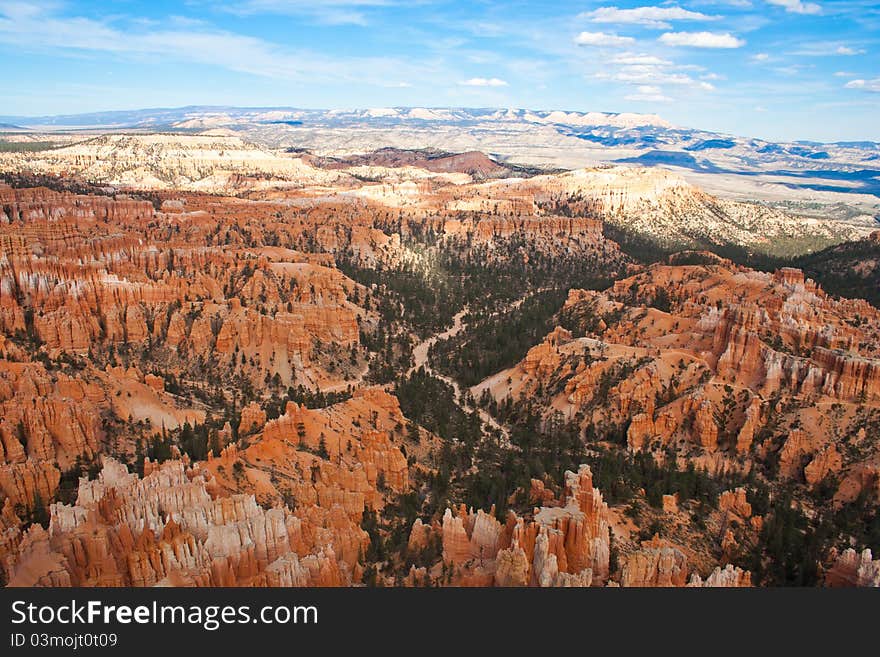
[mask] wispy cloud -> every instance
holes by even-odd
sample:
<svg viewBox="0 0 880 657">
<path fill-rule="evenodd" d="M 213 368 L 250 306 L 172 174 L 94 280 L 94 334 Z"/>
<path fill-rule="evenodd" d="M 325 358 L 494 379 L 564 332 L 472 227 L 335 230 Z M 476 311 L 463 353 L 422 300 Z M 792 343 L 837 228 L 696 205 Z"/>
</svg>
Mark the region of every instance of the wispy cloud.
<svg viewBox="0 0 880 657">
<path fill-rule="evenodd" d="M 784 8 L 786 12 L 792 13 L 813 15 L 822 13 L 822 8 L 819 4 L 811 2 L 804 2 L 801 0 L 766 0 L 768 4 L 774 5 Z"/>
<path fill-rule="evenodd" d="M 669 7 L 653 6 L 646 6 L 629 9 L 623 9 L 614 6 L 599 8 L 593 11 L 580 14 L 579 18 L 585 18 L 596 23 L 629 24 L 637 24 L 660 29 L 669 29 L 671 21 L 706 21 L 717 20 L 718 16 L 712 16 L 692 11 L 676 6 Z"/>
<path fill-rule="evenodd" d="M 595 78 L 636 85 L 668 86 L 683 87 L 705 91 L 714 91 L 714 86 L 706 81 L 698 80 L 684 73 L 662 67 L 646 66 L 627 66 L 615 71 L 601 71 L 595 74 Z"/>
<path fill-rule="evenodd" d="M 622 84 L 632 87 L 633 91 L 624 96 L 624 100 L 665 103 L 684 93 L 688 94 L 710 92 L 716 89 L 710 81 L 724 79 L 719 75 L 706 71 L 703 66 L 692 64 L 677 63 L 650 53 L 630 52 L 616 54 L 607 59 L 599 70 L 592 74 L 593 79 Z M 699 78 L 692 77 L 691 71 L 701 71 Z"/>
<path fill-rule="evenodd" d="M 794 76 L 798 75 L 802 73 L 805 67 L 799 64 L 794 64 L 786 66 L 778 66 L 771 69 L 776 73 L 787 76 Z"/>
<path fill-rule="evenodd" d="M 740 8 L 750 8 L 754 6 L 751 0 L 692 0 L 691 4 L 697 5 L 724 6 Z"/>
<path fill-rule="evenodd" d="M 503 87 L 508 86 L 508 83 L 504 80 L 497 78 L 490 78 L 477 77 L 462 81 L 459 84 L 463 86 L 478 87 Z"/>
<path fill-rule="evenodd" d="M 845 87 L 851 89 L 857 89 L 876 93 L 880 93 L 880 78 L 877 78 L 869 80 L 861 79 L 856 79 L 846 83 Z"/>
<path fill-rule="evenodd" d="M 316 2 L 309 0 L 244 0 L 239 2 L 215 2 L 211 4 L 224 11 L 243 16 L 261 14 L 295 15 L 306 16 L 315 22 L 328 25 L 356 25 L 365 26 L 369 24 L 365 10 L 396 5 L 395 0 L 323 0 Z"/>
<path fill-rule="evenodd" d="M 804 43 L 791 54 L 814 57 L 835 56 L 853 56 L 865 54 L 865 50 L 839 41 L 818 41 L 810 43 Z"/>
<path fill-rule="evenodd" d="M 658 66 L 670 66 L 672 62 L 653 55 L 642 54 L 622 53 L 611 58 L 611 63 L 622 65 L 635 65 Z"/>
<path fill-rule="evenodd" d="M 634 44 L 635 39 L 631 37 L 617 35 L 613 33 L 595 32 L 588 32 L 584 31 L 575 37 L 574 41 L 577 45 L 582 46 L 613 47 L 622 47 Z"/>
<path fill-rule="evenodd" d="M 648 85 L 641 85 L 636 88 L 637 93 L 626 95 L 624 99 L 639 102 L 658 102 L 663 103 L 672 102 L 673 99 L 664 95 L 660 87 Z"/>
<path fill-rule="evenodd" d="M 728 33 L 696 32 L 668 32 L 660 36 L 659 41 L 665 45 L 704 48 L 730 49 L 742 47 L 747 42 Z"/>
<path fill-rule="evenodd" d="M 0 42 L 17 46 L 27 51 L 60 51 L 111 53 L 123 57 L 150 57 L 158 59 L 212 65 L 257 76 L 290 80 L 355 81 L 382 86 L 390 79 L 405 77 L 415 79 L 437 71 L 428 64 L 387 57 L 332 57 L 302 49 L 295 50 L 258 38 L 209 27 L 185 26 L 175 29 L 120 29 L 109 23 L 81 17 L 56 16 L 49 8 L 7 3 L 0 5 Z"/>
</svg>

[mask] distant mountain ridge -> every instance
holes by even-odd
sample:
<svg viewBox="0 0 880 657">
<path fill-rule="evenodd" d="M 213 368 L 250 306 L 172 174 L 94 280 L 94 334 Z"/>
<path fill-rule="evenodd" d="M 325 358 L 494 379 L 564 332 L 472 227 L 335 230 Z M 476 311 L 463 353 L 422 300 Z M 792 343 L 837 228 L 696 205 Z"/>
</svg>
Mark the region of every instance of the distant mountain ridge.
<svg viewBox="0 0 880 657">
<path fill-rule="evenodd" d="M 287 107 L 187 106 L 178 108 L 159 108 L 136 110 L 117 110 L 78 114 L 35 116 L 0 116 L 0 121 L 33 127 L 93 127 L 138 128 L 177 123 L 208 116 L 236 120 L 268 121 L 297 120 L 346 122 L 353 121 L 411 120 L 448 122 L 453 121 L 492 120 L 524 121 L 539 123 L 557 123 L 571 125 L 607 125 L 621 127 L 648 125 L 671 128 L 671 124 L 655 114 L 531 110 L 525 109 L 388 107 L 345 110 L 336 109 L 328 110 Z"/>
<path fill-rule="evenodd" d="M 538 110 L 515 108 L 466 108 L 384 107 L 326 110 L 277 107 L 190 106 L 38 117 L 0 116 L 0 122 L 26 127 L 36 132 L 83 131 L 189 132 L 235 135 L 268 149 L 298 149 L 323 157 L 345 158 L 388 148 L 403 150 L 434 150 L 452 153 L 484 152 L 498 164 L 553 169 L 574 169 L 605 164 L 655 166 L 675 170 L 702 187 L 729 198 L 799 204 L 798 211 L 809 211 L 811 206 L 844 203 L 862 215 L 880 216 L 880 142 L 850 141 L 823 144 L 811 141 L 778 142 L 676 126 L 656 114 Z"/>
</svg>

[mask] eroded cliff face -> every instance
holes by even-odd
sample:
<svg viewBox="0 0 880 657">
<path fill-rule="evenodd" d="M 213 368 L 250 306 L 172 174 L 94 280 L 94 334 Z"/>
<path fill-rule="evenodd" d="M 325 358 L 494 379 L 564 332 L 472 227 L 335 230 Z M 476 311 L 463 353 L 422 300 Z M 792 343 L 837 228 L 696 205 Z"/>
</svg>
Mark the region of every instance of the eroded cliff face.
<svg viewBox="0 0 880 657">
<path fill-rule="evenodd" d="M 648 587 L 673 586 L 708 587 L 747 587 L 752 585 L 750 573 L 730 564 L 714 567 L 704 580 L 696 569 L 689 569 L 687 557 L 681 550 L 656 536 L 637 545 L 623 557 L 623 565 L 619 572 L 612 572 L 610 562 L 614 521 L 600 491 L 593 486 L 590 466 L 582 465 L 577 472 L 566 472 L 562 498 L 521 517 L 511 510 L 503 524 L 494 517 L 494 508 L 488 513 L 463 507 L 446 510 L 441 523 L 426 525 L 419 520 L 413 525 L 408 544 L 409 556 L 416 555 L 427 548 L 435 536 L 442 547 L 441 562 L 430 568 L 413 566 L 409 578 L 412 584 L 519 587 L 576 587 L 599 586 Z"/>
<path fill-rule="evenodd" d="M 702 244 L 737 243 L 759 250 L 774 252 L 774 240 L 794 237 L 836 241 L 866 236 L 871 230 L 866 226 L 854 227 L 808 217 L 796 217 L 761 204 L 743 203 L 717 198 L 690 184 L 677 174 L 661 168 L 613 166 L 595 169 L 581 169 L 552 176 L 537 176 L 513 186 L 521 190 L 535 190 L 536 197 L 542 206 L 550 208 L 568 207 L 578 215 L 592 216 L 619 227 L 648 237 L 657 242 L 682 248 Z M 503 181 L 485 184 L 500 187 Z"/>
<path fill-rule="evenodd" d="M 282 417 L 269 421 L 246 440 L 247 447 L 227 446 L 218 457 L 192 464 L 187 457 L 159 464 L 146 460 L 142 479 L 113 458 L 103 457 L 103 468 L 95 479 L 81 478 L 74 504 L 52 503 L 48 532 L 36 524 L 26 529 L 5 504 L 5 572 L 11 585 L 136 586 L 169 585 L 225 586 L 342 586 L 359 583 L 369 536 L 360 526 L 365 513 L 382 510 L 388 497 L 410 489 L 408 467 L 393 432 L 404 419 L 395 398 L 379 389 L 369 389 L 342 403 L 315 412 L 291 403 Z"/>
<path fill-rule="evenodd" d="M 382 510 L 388 501 L 414 489 L 398 428 L 403 420 L 396 398 L 379 389 L 367 389 L 345 402 L 314 411 L 290 403 L 283 416 L 267 422 L 260 431 L 204 462 L 174 459 L 158 464 L 146 460 L 142 479 L 113 458 L 103 457 L 103 468 L 95 479 L 81 478 L 75 504 L 52 503 L 48 531 L 35 524 L 26 529 L 7 504 L 3 510 L 5 574 L 9 584 L 20 586 L 141 586 L 164 585 L 227 586 L 342 586 L 360 583 L 370 536 L 361 526 L 364 518 Z M 563 501 L 520 518 L 512 511 L 503 525 L 490 513 L 448 509 L 439 524 L 429 525 L 418 519 L 409 530 L 408 552 L 420 555 L 434 540 L 443 547 L 437 562 L 422 570 L 412 567 L 411 584 L 502 586 L 591 586 L 609 581 L 609 510 L 592 483 L 590 467 L 582 466 L 578 473 L 566 473 Z"/>
<path fill-rule="evenodd" d="M 85 355 L 93 351 L 125 348 L 169 351 L 169 357 L 218 361 L 232 370 L 243 369 L 251 377 L 278 375 L 284 384 L 325 383 L 331 378 L 316 360 L 316 345 L 358 348 L 358 317 L 367 314 L 348 299 L 358 288 L 329 263 L 296 251 L 275 247 L 205 246 L 203 234 L 220 229 L 205 212 L 166 214 L 154 212 L 151 203 L 54 193 L 44 189 L 6 190 L 0 199 L 11 222 L 0 230 L 4 259 L 0 273 L 0 331 L 38 343 L 51 359 L 63 354 Z M 83 262 L 80 244 L 92 245 L 87 259 Z"/>
<path fill-rule="evenodd" d="M 81 481 L 76 505 L 54 504 L 48 531 L 35 524 L 22 536 L 18 554 L 7 557 L 10 586 L 335 586 L 350 584 L 355 564 L 336 557 L 331 536 L 315 537 L 312 526 L 281 506 L 264 510 L 251 495 L 212 496 L 213 482 L 200 472 L 179 461 L 167 461 L 140 479 L 115 460 L 106 457 L 101 474 L 93 481 Z"/>
<path fill-rule="evenodd" d="M 208 385 L 215 396 L 236 395 L 227 383 L 254 388 L 304 386 L 313 389 L 342 389 L 361 380 L 365 355 L 360 343 L 360 322 L 368 326 L 376 316 L 357 305 L 350 298 L 366 298 L 366 291 L 335 268 L 332 257 L 268 245 L 240 232 L 249 222 L 275 216 L 275 208 L 220 198 L 192 197 L 191 212 L 182 200 L 163 201 L 159 212 L 153 202 L 126 197 L 61 193 L 42 188 L 16 189 L 0 185 L 0 397 L 0 489 L 20 515 L 34 514 L 56 498 L 66 472 L 96 461 L 99 454 L 113 453 L 127 459 L 135 457 L 136 441 L 149 442 L 158 433 L 204 422 L 209 412 L 204 401 Z M 222 229 L 215 210 L 235 206 L 240 213 Z M 214 442 L 218 449 L 232 437 Z M 302 224 L 289 229 L 302 232 Z"/>
<path fill-rule="evenodd" d="M 609 578 L 609 543 L 608 508 L 602 499 L 601 492 L 593 487 L 590 468 L 584 464 L 578 471 L 565 473 L 565 495 L 559 506 L 536 508 L 527 519 L 511 511 L 502 525 L 494 516 L 494 508 L 488 514 L 482 510 L 447 509 L 439 527 L 433 528 L 442 539 L 442 564 L 438 564 L 428 574 L 441 585 L 552 586 L 587 586 L 604 584 Z M 427 530 L 420 522 L 414 529 L 409 543 L 419 545 L 427 542 L 421 535 Z"/>
<path fill-rule="evenodd" d="M 875 431 L 880 415 L 880 312 L 863 301 L 831 298 L 798 270 L 782 269 L 773 274 L 758 273 L 717 259 L 713 265 L 655 265 L 643 273 L 617 282 L 606 292 L 572 291 L 559 316 L 572 330 L 556 328 L 514 368 L 495 375 L 471 390 L 477 398 L 486 390 L 496 399 L 538 399 L 548 414 L 555 411 L 578 420 L 586 435 L 602 438 L 623 433 L 630 450 L 662 454 L 671 448 L 678 458 L 712 469 L 748 469 L 750 462 L 775 463 L 780 476 L 815 487 L 832 477 L 849 482 L 837 492 L 843 502 L 876 485 L 867 476 L 860 479 L 867 488 L 860 488 L 850 474 L 873 468 L 876 443 L 859 437 Z"/>
<path fill-rule="evenodd" d="M 102 388 L 62 374 L 53 378 L 41 364 L 0 361 L 0 457 L 0 489 L 10 504 L 21 509 L 31 509 L 38 498 L 45 504 L 54 499 L 61 477 L 61 470 L 70 467 L 77 459 L 92 460 L 99 451 L 102 434 L 100 406 L 107 401 Z"/>
</svg>

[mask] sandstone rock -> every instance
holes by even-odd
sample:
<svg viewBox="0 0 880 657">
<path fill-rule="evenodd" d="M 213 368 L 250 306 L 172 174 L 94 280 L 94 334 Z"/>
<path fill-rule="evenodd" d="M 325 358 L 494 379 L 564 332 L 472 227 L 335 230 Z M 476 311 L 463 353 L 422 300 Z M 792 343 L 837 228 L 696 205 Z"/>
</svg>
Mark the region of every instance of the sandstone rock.
<svg viewBox="0 0 880 657">
<path fill-rule="evenodd" d="M 747 454 L 750 450 L 755 437 L 756 430 L 760 426 L 761 422 L 762 405 L 760 399 L 756 397 L 751 401 L 746 413 L 744 422 L 737 435 L 736 449 L 738 454 Z"/>
<path fill-rule="evenodd" d="M 727 529 L 721 541 L 721 549 L 725 560 L 731 560 L 736 554 L 739 547 L 738 543 L 731 529 Z"/>
<path fill-rule="evenodd" d="M 825 454 L 832 436 L 857 435 L 860 425 L 848 411 L 850 403 L 874 405 L 880 386 L 875 378 L 880 358 L 880 312 L 861 301 L 831 298 L 800 271 L 784 269 L 774 274 L 753 271 L 716 257 L 708 265 L 657 265 L 617 282 L 605 292 L 571 290 L 562 312 L 585 335 L 579 339 L 555 329 L 517 365 L 502 374 L 511 384 L 499 385 L 497 376 L 475 387 L 476 396 L 488 390 L 500 403 L 506 396 L 529 401 L 547 393 L 548 381 L 554 391 L 541 408 L 548 418 L 555 410 L 579 421 L 584 432 L 625 427 L 629 450 L 661 453 L 671 449 L 699 467 L 748 469 L 773 455 L 778 427 L 794 427 L 779 456 L 781 477 L 798 478 L 811 460 L 811 480 L 838 468 L 836 456 L 845 453 L 839 446 Z M 843 479 L 873 462 L 874 450 L 859 456 L 863 463 L 849 464 Z M 847 480 L 840 501 L 851 496 L 858 483 Z"/>
<path fill-rule="evenodd" d="M 870 549 L 866 549 L 859 553 L 849 547 L 838 557 L 825 576 L 825 585 L 835 587 L 849 586 L 868 587 L 880 587 L 880 559 L 874 560 Z"/>
<path fill-rule="evenodd" d="M 560 506 L 536 508 L 531 521 L 527 521 L 511 512 L 505 525 L 498 522 L 493 513 L 475 512 L 462 507 L 455 511 L 447 509 L 443 517 L 442 530 L 443 562 L 455 570 L 454 583 L 461 585 L 483 582 L 500 586 L 583 586 L 604 584 L 608 579 L 610 558 L 608 508 L 598 490 L 593 487 L 591 469 L 583 464 L 576 473 L 568 471 L 565 475 L 565 495 Z M 414 527 L 410 539 L 422 530 Z"/>
<path fill-rule="evenodd" d="M 738 567 L 729 564 L 722 568 L 717 566 L 705 581 L 695 572 L 686 586 L 691 587 L 719 587 L 728 588 L 751 587 L 751 574 L 747 571 L 743 571 Z"/>
<path fill-rule="evenodd" d="M 802 458 L 814 452 L 816 446 L 815 442 L 806 432 L 800 429 L 795 429 L 790 433 L 779 454 L 779 471 L 781 475 L 790 478 L 798 477 L 801 473 L 802 469 Z"/>
<path fill-rule="evenodd" d="M 526 552 L 515 542 L 510 548 L 499 551 L 496 558 L 495 585 L 502 587 L 520 587 L 529 585 L 530 564 Z"/>
<path fill-rule="evenodd" d="M 751 505 L 747 500 L 747 492 L 744 488 L 740 487 L 732 491 L 724 491 L 719 495 L 718 504 L 719 510 L 732 512 L 744 519 L 750 518 L 752 514 L 752 509 Z"/>
<path fill-rule="evenodd" d="M 454 565 L 463 564 L 471 559 L 471 546 L 470 539 L 465 529 L 462 517 L 457 515 L 453 515 L 451 510 L 447 509 L 443 516 L 442 529 L 443 559 L 445 563 Z"/>
<path fill-rule="evenodd" d="M 844 461 L 833 444 L 818 453 L 804 469 L 804 475 L 806 480 L 809 485 L 814 486 L 821 482 L 830 474 L 836 474 L 842 467 Z"/>
<path fill-rule="evenodd" d="M 529 500 L 531 504 L 544 504 L 553 500 L 554 499 L 554 495 L 552 491 L 546 489 L 543 481 L 536 479 L 531 479 L 530 483 Z"/>
<path fill-rule="evenodd" d="M 165 386 L 165 382 L 163 378 L 150 374 L 146 374 L 144 377 L 144 383 L 151 388 L 159 392 L 164 392 Z"/>
<path fill-rule="evenodd" d="M 629 555 L 623 567 L 621 577 L 621 586 L 628 587 L 661 587 L 684 586 L 687 580 L 687 560 L 684 554 L 673 547 L 661 545 L 659 541 L 654 540 L 641 550 Z"/>
<path fill-rule="evenodd" d="M 417 554 L 427 547 L 429 543 L 431 534 L 431 527 L 422 523 L 421 519 L 417 518 L 412 527 L 408 541 L 407 550 L 408 554 Z"/>
<path fill-rule="evenodd" d="M 176 585 L 185 582 L 202 586 L 267 585 L 345 585 L 350 568 L 341 566 L 330 543 L 316 546 L 310 554 L 298 555 L 302 520 L 281 507 L 263 510 L 249 494 L 212 499 L 206 490 L 206 480 L 177 461 L 168 461 L 140 480 L 115 460 L 105 458 L 103 470 L 95 481 L 81 480 L 77 505 L 53 504 L 49 534 L 32 530 L 20 546 L 20 555 L 12 570 L 12 581 L 19 585 L 127 586 Z"/>
<path fill-rule="evenodd" d="M 266 423 L 266 413 L 256 402 L 252 402 L 241 410 L 241 414 L 239 428 L 239 433 L 243 435 L 249 434 L 257 430 L 261 430 Z"/>
<path fill-rule="evenodd" d="M 707 400 L 698 405 L 694 420 L 694 429 L 696 442 L 709 452 L 713 451 L 717 448 L 718 432 L 718 428 L 714 421 L 712 406 Z"/>
</svg>

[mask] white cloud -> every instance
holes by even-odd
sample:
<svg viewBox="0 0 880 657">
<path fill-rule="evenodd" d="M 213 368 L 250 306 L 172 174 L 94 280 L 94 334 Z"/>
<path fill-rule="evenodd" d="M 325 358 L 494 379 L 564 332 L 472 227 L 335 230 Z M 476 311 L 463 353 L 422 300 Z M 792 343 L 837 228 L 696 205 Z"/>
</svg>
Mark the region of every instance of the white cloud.
<svg viewBox="0 0 880 657">
<path fill-rule="evenodd" d="M 701 91 L 712 91 L 715 87 L 708 81 L 725 79 L 721 76 L 707 71 L 704 67 L 695 65 L 682 65 L 650 54 L 627 52 L 623 52 L 609 58 L 599 71 L 592 75 L 596 79 L 612 81 L 635 86 L 659 88 L 669 86 Z M 700 73 L 700 79 L 696 79 L 683 71 L 696 71 Z M 650 94 L 643 89 L 639 92 L 639 96 L 661 95 L 661 92 Z"/>
<path fill-rule="evenodd" d="M 783 7 L 787 13 L 808 14 L 812 15 L 821 13 L 822 9 L 820 5 L 812 2 L 804 2 L 801 0 L 767 0 L 768 4 Z"/>
<path fill-rule="evenodd" d="M 714 86 L 708 82 L 697 80 L 685 74 L 673 72 L 656 67 L 648 66 L 628 66 L 612 73 L 602 72 L 595 74 L 596 78 L 636 85 L 648 85 L 652 86 L 669 85 L 684 87 L 706 91 L 714 90 Z"/>
<path fill-rule="evenodd" d="M 13 45 L 29 51 L 57 51 L 111 53 L 120 57 L 139 58 L 146 57 L 211 65 L 242 73 L 263 77 L 288 80 L 312 80 L 354 82 L 384 86 L 388 80 L 405 76 L 417 80 L 438 72 L 435 66 L 388 57 L 328 56 L 302 49 L 291 49 L 263 39 L 211 28 L 175 28 L 174 24 L 162 29 L 121 29 L 108 22 L 79 17 L 65 17 L 54 14 L 50 6 L 24 8 L 17 4 L 0 4 L 0 43 Z"/>
<path fill-rule="evenodd" d="M 661 29 L 668 29 L 670 25 L 669 21 L 708 21 L 715 20 L 719 17 L 710 16 L 697 12 L 687 10 L 677 6 L 669 7 L 645 6 L 631 9 L 622 9 L 615 7 L 602 7 L 591 12 L 582 13 L 579 17 L 586 18 L 596 23 L 633 24 L 638 24 Z"/>
<path fill-rule="evenodd" d="M 241 0 L 233 2 L 228 1 L 213 2 L 221 10 L 241 16 L 277 14 L 281 15 L 304 16 L 316 23 L 327 25 L 351 25 L 366 26 L 370 23 L 362 10 L 394 5 L 396 0 L 322 0 L 318 3 L 311 0 Z"/>
<path fill-rule="evenodd" d="M 635 43 L 635 39 L 631 37 L 619 36 L 617 34 L 600 32 L 582 32 L 573 40 L 577 45 L 586 46 L 593 46 L 622 47 Z"/>
<path fill-rule="evenodd" d="M 770 56 L 766 53 L 757 53 L 751 57 L 752 60 L 758 62 L 764 62 L 769 60 Z"/>
<path fill-rule="evenodd" d="M 838 71 L 834 73 L 835 78 L 836 77 L 853 77 L 857 74 L 852 72 L 846 71 Z"/>
<path fill-rule="evenodd" d="M 489 78 L 476 77 L 458 83 L 463 86 L 482 87 L 499 87 L 508 86 L 507 82 L 498 78 Z"/>
<path fill-rule="evenodd" d="M 880 78 L 876 78 L 871 80 L 857 79 L 846 83 L 845 87 L 851 89 L 858 89 L 876 93 L 880 93 Z"/>
<path fill-rule="evenodd" d="M 671 102 L 672 98 L 664 95 L 661 88 L 657 86 L 647 85 L 637 86 L 636 93 L 624 96 L 626 100 L 644 102 Z"/>
<path fill-rule="evenodd" d="M 791 76 L 795 76 L 800 74 L 804 68 L 804 66 L 797 64 L 786 66 L 781 66 L 773 68 L 773 71 L 782 75 Z"/>
<path fill-rule="evenodd" d="M 742 47 L 746 42 L 728 33 L 696 32 L 670 32 L 662 34 L 659 40 L 661 43 L 671 46 L 681 46 L 703 48 L 722 48 L 726 49 Z"/>
<path fill-rule="evenodd" d="M 661 66 L 670 66 L 672 62 L 652 55 L 627 53 L 623 53 L 615 56 L 611 59 L 611 63 L 622 65 L 638 65 Z"/>
<path fill-rule="evenodd" d="M 804 43 L 791 54 L 797 55 L 821 57 L 828 56 L 852 56 L 864 54 L 865 50 L 853 47 L 839 41 L 816 41 Z"/>
</svg>

